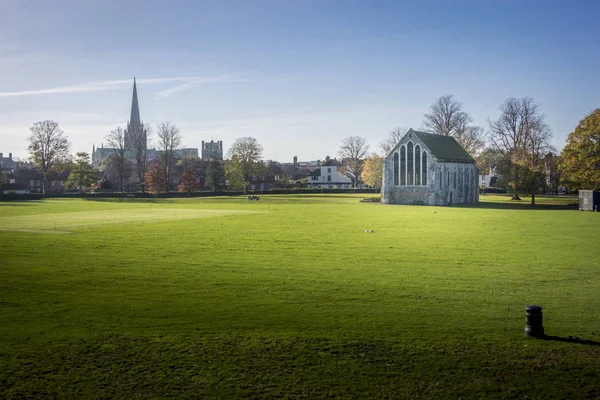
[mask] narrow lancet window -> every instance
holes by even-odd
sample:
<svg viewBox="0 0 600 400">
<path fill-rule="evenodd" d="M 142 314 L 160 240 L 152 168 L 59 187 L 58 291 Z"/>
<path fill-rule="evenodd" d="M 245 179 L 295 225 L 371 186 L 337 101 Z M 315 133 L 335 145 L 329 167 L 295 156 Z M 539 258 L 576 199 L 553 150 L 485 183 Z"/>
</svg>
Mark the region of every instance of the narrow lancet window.
<svg viewBox="0 0 600 400">
<path fill-rule="evenodd" d="M 405 145 L 401 146 L 400 159 L 400 185 L 404 186 L 405 184 L 406 186 L 406 150 Z"/>
<path fill-rule="evenodd" d="M 421 184 L 423 185 L 427 185 L 427 153 L 424 151 L 422 154 L 422 180 Z"/>
<path fill-rule="evenodd" d="M 397 152 L 395 152 L 393 158 L 393 180 L 395 186 L 399 185 L 399 156 Z"/>
<path fill-rule="evenodd" d="M 415 185 L 421 185 L 421 150 L 419 145 L 416 145 L 414 150 L 415 156 Z"/>
<path fill-rule="evenodd" d="M 414 183 L 414 175 L 413 162 L 414 164 L 413 143 L 409 142 L 407 146 L 407 185 L 412 186 Z"/>
</svg>

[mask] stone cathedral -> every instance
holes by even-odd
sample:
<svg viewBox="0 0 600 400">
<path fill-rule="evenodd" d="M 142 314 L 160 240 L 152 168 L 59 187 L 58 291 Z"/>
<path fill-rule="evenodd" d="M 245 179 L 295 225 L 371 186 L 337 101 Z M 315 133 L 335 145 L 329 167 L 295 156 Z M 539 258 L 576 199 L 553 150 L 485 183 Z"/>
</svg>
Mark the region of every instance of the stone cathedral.
<svg viewBox="0 0 600 400">
<path fill-rule="evenodd" d="M 384 169 L 381 193 L 381 201 L 385 204 L 430 205 L 447 205 L 478 202 L 479 196 L 478 180 L 479 176 L 475 161 L 460 145 L 453 137 L 445 136 L 417 131 L 410 129 L 384 160 Z"/>
</svg>

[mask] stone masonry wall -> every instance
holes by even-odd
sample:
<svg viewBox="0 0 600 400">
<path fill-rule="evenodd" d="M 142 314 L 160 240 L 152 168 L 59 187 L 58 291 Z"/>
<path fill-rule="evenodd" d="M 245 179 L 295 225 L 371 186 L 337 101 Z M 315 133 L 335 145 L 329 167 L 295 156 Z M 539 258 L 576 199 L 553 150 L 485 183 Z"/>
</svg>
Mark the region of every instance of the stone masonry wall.
<svg viewBox="0 0 600 400">
<path fill-rule="evenodd" d="M 440 162 L 432 156 L 428 156 L 428 163 L 427 185 L 417 186 L 401 186 L 393 184 L 393 152 L 385 161 L 383 175 L 384 173 L 381 195 L 383 204 L 432 205 L 446 206 L 444 205 L 478 202 L 479 196 L 477 167 L 471 163 L 458 163 Z"/>
</svg>

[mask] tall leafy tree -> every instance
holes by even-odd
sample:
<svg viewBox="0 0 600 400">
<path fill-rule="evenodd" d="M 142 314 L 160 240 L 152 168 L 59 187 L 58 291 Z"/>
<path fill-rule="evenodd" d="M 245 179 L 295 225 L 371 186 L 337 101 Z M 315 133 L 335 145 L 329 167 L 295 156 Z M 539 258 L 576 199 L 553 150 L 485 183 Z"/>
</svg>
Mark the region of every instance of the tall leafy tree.
<svg viewBox="0 0 600 400">
<path fill-rule="evenodd" d="M 381 187 L 383 179 L 384 158 L 376 154 L 373 154 L 365 158 L 364 163 L 363 169 L 361 174 L 363 182 L 370 186 L 377 188 Z"/>
<path fill-rule="evenodd" d="M 90 156 L 87 152 L 78 152 L 67 180 L 65 186 L 71 188 L 77 188 L 82 193 L 98 181 L 98 176 L 91 165 Z"/>
<path fill-rule="evenodd" d="M 49 120 L 37 122 L 30 128 L 30 136 L 27 138 L 29 143 L 28 148 L 30 155 L 30 160 L 34 166 L 43 175 L 43 193 L 47 193 L 48 187 L 48 174 L 59 164 L 70 157 L 69 152 L 70 145 L 67 138 L 56 122 Z"/>
<path fill-rule="evenodd" d="M 164 169 L 162 163 L 158 162 L 153 162 L 150 166 L 144 177 L 144 181 L 148 192 L 157 196 L 161 193 L 165 192 L 165 178 Z"/>
<path fill-rule="evenodd" d="M 231 187 L 235 186 L 246 189 L 252 179 L 253 176 L 262 176 L 266 169 L 262 159 L 263 148 L 254 137 L 244 137 L 236 139 L 227 154 L 228 159 L 225 166 L 227 178 Z"/>
<path fill-rule="evenodd" d="M 600 109 L 596 109 L 581 120 L 573 132 L 569 134 L 566 145 L 562 152 L 559 163 L 562 182 L 572 189 L 600 189 Z"/>
<path fill-rule="evenodd" d="M 175 149 L 181 145 L 182 137 L 180 130 L 177 126 L 168 122 L 163 122 L 158 124 L 157 137 L 157 143 L 160 153 L 159 161 L 162 164 L 165 176 L 164 180 L 165 182 L 165 191 L 169 192 L 170 174 L 173 163 Z"/>
<path fill-rule="evenodd" d="M 183 192 L 187 192 L 188 195 L 192 192 L 200 189 L 200 185 L 198 181 L 198 171 L 194 164 L 188 163 L 184 166 L 184 170 L 180 176 L 179 179 L 178 191 Z"/>
<path fill-rule="evenodd" d="M 208 162 L 206 170 L 206 182 L 208 186 L 211 190 L 216 191 L 220 189 L 222 178 L 224 175 L 223 162 L 217 157 L 212 156 Z"/>
<path fill-rule="evenodd" d="M 487 148 L 479 154 L 476 160 L 477 167 L 480 175 L 486 175 L 496 169 L 496 173 L 498 172 L 497 169 L 502 159 L 502 153 L 498 150 L 491 148 Z"/>
<path fill-rule="evenodd" d="M 342 166 L 341 171 L 349 176 L 352 180 L 354 188 L 356 187 L 362 172 L 363 166 L 363 160 L 367 154 L 370 146 L 367 143 L 366 138 L 357 136 L 351 136 L 342 140 L 339 151 L 339 155 L 342 160 Z"/>
</svg>

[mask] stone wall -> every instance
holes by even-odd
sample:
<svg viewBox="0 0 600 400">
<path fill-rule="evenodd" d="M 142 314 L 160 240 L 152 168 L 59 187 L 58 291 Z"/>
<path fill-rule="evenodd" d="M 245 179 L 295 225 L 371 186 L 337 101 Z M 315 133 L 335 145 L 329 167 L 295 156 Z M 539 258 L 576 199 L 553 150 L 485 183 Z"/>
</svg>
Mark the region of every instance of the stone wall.
<svg viewBox="0 0 600 400">
<path fill-rule="evenodd" d="M 430 205 L 446 205 L 478 202 L 479 196 L 478 184 L 479 178 L 478 171 L 476 165 L 471 163 L 434 162 L 430 169 L 435 175 L 435 179 L 431 179 L 430 189 L 433 194 Z"/>
<path fill-rule="evenodd" d="M 427 185 L 413 186 L 402 186 L 393 184 L 393 153 L 384 161 L 383 182 L 381 193 L 382 204 L 430 205 L 436 205 L 443 206 L 452 204 L 471 203 L 478 202 L 479 197 L 478 184 L 479 177 L 476 165 L 472 163 L 461 163 L 439 162 L 435 157 L 429 156 L 427 164 L 428 168 Z"/>
</svg>

